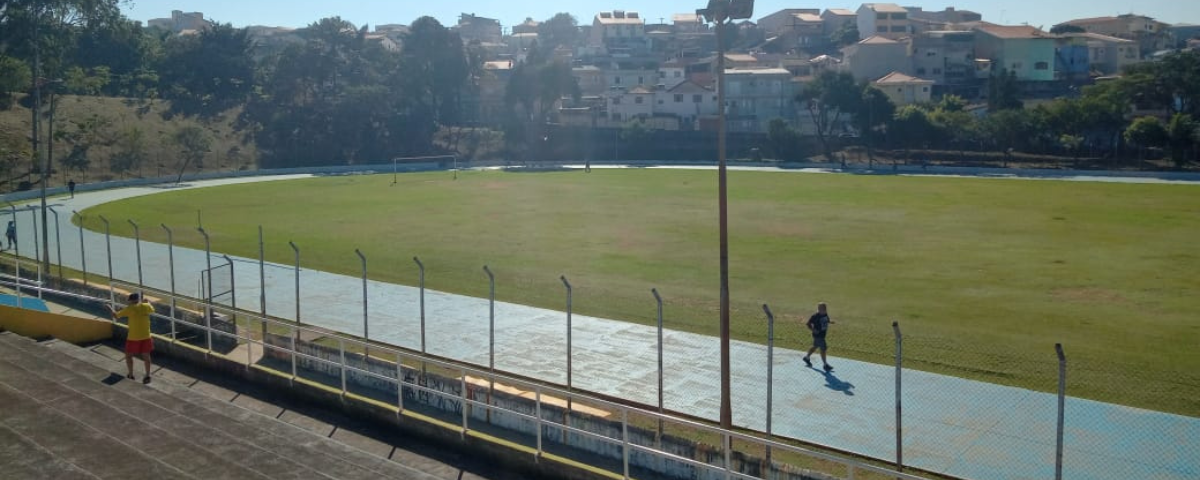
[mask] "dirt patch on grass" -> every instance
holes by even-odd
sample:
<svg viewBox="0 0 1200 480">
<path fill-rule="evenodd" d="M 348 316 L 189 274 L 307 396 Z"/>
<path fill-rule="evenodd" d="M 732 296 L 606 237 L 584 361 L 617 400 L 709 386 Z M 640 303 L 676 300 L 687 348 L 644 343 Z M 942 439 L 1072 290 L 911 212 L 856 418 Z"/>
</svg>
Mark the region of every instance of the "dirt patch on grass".
<svg viewBox="0 0 1200 480">
<path fill-rule="evenodd" d="M 1055 289 L 1051 293 L 1054 298 L 1061 300 L 1079 303 L 1122 303 L 1126 301 L 1126 298 L 1118 292 L 1110 289 L 1095 287 L 1072 287 Z"/>
</svg>

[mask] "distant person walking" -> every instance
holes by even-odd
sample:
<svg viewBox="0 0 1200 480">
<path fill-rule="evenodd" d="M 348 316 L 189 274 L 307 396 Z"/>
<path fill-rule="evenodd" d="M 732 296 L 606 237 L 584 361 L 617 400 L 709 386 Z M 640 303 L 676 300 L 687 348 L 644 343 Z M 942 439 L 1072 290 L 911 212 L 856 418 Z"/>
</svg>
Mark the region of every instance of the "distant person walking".
<svg viewBox="0 0 1200 480">
<path fill-rule="evenodd" d="M 16 228 L 15 221 L 11 220 L 7 223 L 6 234 L 7 244 L 6 249 L 12 249 L 16 246 L 17 242 L 16 233 Z"/>
<path fill-rule="evenodd" d="M 828 364 L 826 357 L 827 346 L 826 341 L 826 335 L 830 324 L 834 323 L 830 318 L 827 312 L 827 305 L 823 302 L 817 304 L 817 312 L 812 315 L 806 323 L 806 327 L 811 331 L 813 338 L 813 344 L 803 360 L 806 365 L 811 368 L 812 364 L 810 357 L 819 348 L 823 367 L 826 372 L 832 371 L 833 367 Z"/>
<path fill-rule="evenodd" d="M 68 187 L 70 194 L 70 198 L 74 199 L 75 194 L 76 184 L 72 179 L 68 181 Z"/>
<path fill-rule="evenodd" d="M 154 311 L 153 306 L 137 293 L 133 293 L 128 296 L 128 305 L 118 312 L 110 305 L 110 309 L 114 319 L 128 318 L 127 340 L 125 346 L 125 360 L 127 368 L 127 379 L 135 379 L 133 372 L 133 356 L 140 356 L 144 362 L 145 372 L 142 383 L 147 384 L 151 383 L 151 352 L 153 348 L 153 342 L 150 331 L 150 316 Z"/>
</svg>

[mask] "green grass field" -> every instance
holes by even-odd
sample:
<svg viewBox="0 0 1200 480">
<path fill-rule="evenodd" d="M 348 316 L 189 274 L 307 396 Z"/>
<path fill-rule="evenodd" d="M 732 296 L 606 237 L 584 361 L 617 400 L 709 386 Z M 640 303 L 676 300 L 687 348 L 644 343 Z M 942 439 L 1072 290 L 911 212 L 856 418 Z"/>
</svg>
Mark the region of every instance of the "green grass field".
<svg viewBox="0 0 1200 480">
<path fill-rule="evenodd" d="M 1200 186 L 983 179 L 730 172 L 730 257 L 733 336 L 765 344 L 766 324 L 760 305 L 768 302 L 778 318 L 777 346 L 807 348 L 800 324 L 818 301 L 827 301 L 836 324 L 830 335 L 831 354 L 888 364 L 894 352 L 891 323 L 898 320 L 905 334 L 905 367 L 1048 391 L 1057 389 L 1054 343 L 1063 342 L 1070 362 L 1069 394 L 1193 416 L 1200 416 L 1200 252 Z M 405 175 L 392 187 L 392 175 L 330 177 L 188 190 L 122 201 L 87 210 L 88 219 L 105 214 L 118 234 L 132 235 L 124 218 L 176 227 L 176 244 L 204 248 L 195 227 L 199 208 L 215 251 L 257 258 L 257 225 L 264 226 L 268 261 L 291 264 L 290 239 L 302 248 L 304 267 L 357 275 L 361 269 L 354 248 L 368 256 L 371 278 L 412 285 L 418 280 L 413 255 L 425 261 L 429 288 L 482 297 L 487 295 L 486 263 L 497 275 L 497 299 L 562 310 L 566 299 L 558 275 L 566 275 L 575 286 L 575 312 L 641 323 L 654 323 L 653 286 L 664 296 L 667 328 L 710 334 L 718 332 L 718 266 L 716 172 L 626 169 L 545 173 L 465 172 L 455 181 L 445 172 Z M 165 241 L 162 230 L 143 228 L 143 240 Z"/>
</svg>

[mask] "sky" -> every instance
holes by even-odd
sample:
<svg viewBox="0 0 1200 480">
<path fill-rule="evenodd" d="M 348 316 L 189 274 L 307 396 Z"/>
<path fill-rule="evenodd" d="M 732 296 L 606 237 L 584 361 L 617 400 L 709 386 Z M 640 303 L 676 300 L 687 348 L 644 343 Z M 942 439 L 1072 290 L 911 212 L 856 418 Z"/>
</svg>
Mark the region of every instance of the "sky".
<svg viewBox="0 0 1200 480">
<path fill-rule="evenodd" d="M 659 17 L 669 22 L 672 14 L 693 12 L 708 3 L 702 0 L 646 0 L 639 2 L 620 2 L 593 0 L 512 0 L 505 2 L 474 0 L 454 0 L 431 3 L 400 0 L 350 0 L 345 2 L 310 0 L 126 0 L 124 10 L 129 18 L 145 22 L 150 19 L 170 17 L 171 10 L 204 12 L 206 18 L 239 27 L 251 25 L 302 27 L 326 17 L 339 16 L 357 25 L 370 25 L 398 23 L 408 25 L 421 16 L 432 16 L 446 26 L 455 25 L 460 14 L 467 13 L 498 19 L 505 28 L 521 23 L 528 17 L 541 21 L 561 12 L 571 13 L 582 24 L 590 24 L 596 12 L 621 9 L 639 12 L 648 23 L 658 23 Z M 985 21 L 1004 24 L 1027 24 L 1047 28 L 1070 19 L 1133 13 L 1150 16 L 1170 24 L 1181 23 L 1200 24 L 1200 0 L 1091 0 L 1083 2 L 1032 0 L 960 0 L 953 2 L 894 2 L 906 6 L 918 6 L 928 10 L 939 11 L 949 6 L 981 13 Z M 862 1 L 812 1 L 759 0 L 755 2 L 754 20 L 784 8 L 844 8 L 856 10 Z"/>
</svg>

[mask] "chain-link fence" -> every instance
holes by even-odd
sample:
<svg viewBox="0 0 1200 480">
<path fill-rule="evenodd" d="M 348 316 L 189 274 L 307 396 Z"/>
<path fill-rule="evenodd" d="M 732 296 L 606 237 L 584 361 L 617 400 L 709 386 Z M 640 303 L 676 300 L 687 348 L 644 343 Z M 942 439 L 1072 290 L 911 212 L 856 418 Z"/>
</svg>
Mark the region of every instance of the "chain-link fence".
<svg viewBox="0 0 1200 480">
<path fill-rule="evenodd" d="M 769 332 L 762 342 L 733 342 L 734 424 L 770 437 L 864 457 L 910 469 L 961 478 L 1197 478 L 1200 474 L 1200 376 L 1180 368 L 1172 378 L 1148 378 L 1124 365 L 1104 362 L 1104 353 L 1064 344 L 1060 358 L 1051 339 L 1044 340 L 1043 356 L 1022 357 L 1014 342 L 1030 341 L 1027 336 L 1005 334 L 1003 327 L 987 338 L 950 342 L 954 333 L 903 324 L 879 328 L 856 327 L 852 336 L 841 332 L 836 314 L 827 339 L 832 370 L 824 370 L 819 350 L 806 357 L 812 338 L 794 322 L 778 324 L 766 305 L 760 315 Z M 653 323 L 640 325 L 579 315 L 573 309 L 597 300 L 578 288 L 586 278 L 509 279 L 501 266 L 480 266 L 477 298 L 424 290 L 425 261 L 377 267 L 411 271 L 415 288 L 371 281 L 370 252 L 352 251 L 338 257 L 354 275 L 338 275 L 306 269 L 303 244 L 268 245 L 292 254 L 288 265 L 216 254 L 234 249 L 219 232 L 163 226 L 169 242 L 161 244 L 91 232 L 50 237 L 51 250 L 69 278 L 81 282 L 122 282 L 212 301 L 189 308 L 215 308 L 216 314 L 253 333 L 228 345 L 252 359 L 263 355 L 252 344 L 299 335 L 295 329 L 268 330 L 261 318 L 281 319 L 364 337 L 379 342 L 616 399 L 705 422 L 718 418 L 717 339 L 672 329 L 668 292 L 648 291 L 644 308 Z M 540 289 L 546 297 L 562 298 L 563 311 L 546 310 L 494 301 L 496 290 Z M 6 277 L 39 280 L 38 258 L 17 261 L 15 248 L 2 256 Z M 645 443 L 673 435 L 703 437 L 702 432 L 666 431 L 655 418 L 629 420 L 655 433 Z M 12 208 L 24 241 L 36 246 L 36 215 Z M 1159 390 L 1180 399 L 1168 405 L 1151 405 L 1132 394 L 1142 389 Z M 174 246 L 181 235 L 206 246 L 204 251 Z M 755 452 L 770 460 L 772 451 Z M 322 338 L 304 338 L 318 346 Z M 360 355 L 373 356 L 366 346 Z"/>
</svg>

